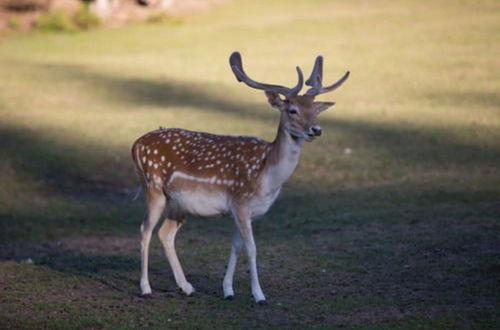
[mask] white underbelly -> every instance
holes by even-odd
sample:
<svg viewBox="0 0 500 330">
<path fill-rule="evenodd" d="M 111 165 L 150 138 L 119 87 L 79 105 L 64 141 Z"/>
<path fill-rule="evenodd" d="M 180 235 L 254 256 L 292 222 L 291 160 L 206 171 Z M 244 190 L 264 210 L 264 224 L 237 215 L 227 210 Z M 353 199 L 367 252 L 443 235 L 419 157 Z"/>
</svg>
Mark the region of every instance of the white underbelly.
<svg viewBox="0 0 500 330">
<path fill-rule="evenodd" d="M 203 217 L 213 217 L 229 213 L 229 205 L 227 195 L 221 192 L 208 191 L 204 189 L 197 189 L 192 191 L 182 192 L 169 192 L 169 201 L 167 207 L 168 211 L 184 215 L 189 215 Z"/>
</svg>

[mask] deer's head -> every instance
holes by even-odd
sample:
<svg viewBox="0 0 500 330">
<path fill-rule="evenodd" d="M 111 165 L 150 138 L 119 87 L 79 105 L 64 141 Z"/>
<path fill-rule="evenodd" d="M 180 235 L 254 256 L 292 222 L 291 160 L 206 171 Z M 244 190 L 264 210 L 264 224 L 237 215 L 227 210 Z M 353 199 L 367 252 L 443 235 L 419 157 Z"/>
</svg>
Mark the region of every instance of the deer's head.
<svg viewBox="0 0 500 330">
<path fill-rule="evenodd" d="M 248 77 L 243 68 L 241 56 L 239 52 L 233 52 L 230 58 L 230 63 L 232 70 L 238 81 L 243 82 L 253 88 L 264 90 L 270 105 L 281 112 L 281 116 L 280 121 L 283 128 L 295 139 L 305 140 L 309 142 L 322 134 L 322 130 L 317 121 L 317 116 L 322 112 L 335 104 L 335 102 L 322 102 L 314 101 L 315 96 L 332 91 L 342 85 L 345 80 L 349 77 L 349 71 L 345 73 L 343 77 L 332 85 L 324 87 L 322 86 L 323 64 L 323 60 L 322 56 L 317 56 L 314 67 L 309 78 L 305 84 L 311 87 L 304 95 L 298 95 L 304 84 L 302 70 L 297 66 L 298 82 L 296 86 L 292 88 L 258 82 Z"/>
</svg>

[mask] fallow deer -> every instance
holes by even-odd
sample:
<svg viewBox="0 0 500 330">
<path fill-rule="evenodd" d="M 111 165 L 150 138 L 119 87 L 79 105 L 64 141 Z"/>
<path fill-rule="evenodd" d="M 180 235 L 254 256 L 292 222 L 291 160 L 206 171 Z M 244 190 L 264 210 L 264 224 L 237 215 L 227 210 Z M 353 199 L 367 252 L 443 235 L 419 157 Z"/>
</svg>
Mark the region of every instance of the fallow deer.
<svg viewBox="0 0 500 330">
<path fill-rule="evenodd" d="M 147 213 L 141 227 L 141 276 L 140 285 L 143 296 L 151 293 L 148 275 L 148 252 L 152 232 L 166 207 L 166 218 L 158 232 L 177 284 L 185 294 L 191 295 L 195 289 L 186 279 L 175 251 L 174 240 L 177 232 L 187 216 L 210 217 L 233 214 L 236 226 L 232 241 L 232 247 L 223 283 L 224 298 L 230 299 L 234 298 L 233 277 L 239 253 L 243 242 L 249 259 L 252 294 L 258 304 L 265 304 L 265 298 L 259 282 L 256 261 L 256 248 L 252 231 L 252 219 L 265 214 L 277 197 L 284 182 L 291 176 L 297 165 L 303 141 L 310 142 L 323 133 L 317 122 L 317 115 L 332 106 L 335 102 L 314 102 L 317 95 L 335 90 L 349 77 L 349 71 L 337 82 L 327 87 L 322 87 L 323 57 L 317 56 L 311 75 L 305 83 L 311 87 L 304 95 L 298 95 L 303 86 L 303 73 L 297 66 L 298 82 L 293 88 L 257 82 L 248 77 L 243 68 L 241 57 L 237 51 L 230 56 L 230 66 L 238 81 L 243 82 L 250 87 L 264 91 L 270 105 L 281 112 L 277 136 L 273 142 L 268 142 L 256 137 L 244 136 L 225 136 L 174 128 L 170 129 L 160 128 L 139 138 L 132 147 L 132 155 L 147 201 Z"/>
</svg>

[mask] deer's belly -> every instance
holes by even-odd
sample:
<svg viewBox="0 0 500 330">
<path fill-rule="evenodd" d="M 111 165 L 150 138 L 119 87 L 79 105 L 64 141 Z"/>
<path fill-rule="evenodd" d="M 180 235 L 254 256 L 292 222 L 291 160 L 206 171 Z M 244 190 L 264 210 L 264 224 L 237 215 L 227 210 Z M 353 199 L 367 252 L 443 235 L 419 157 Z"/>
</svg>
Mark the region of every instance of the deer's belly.
<svg viewBox="0 0 500 330">
<path fill-rule="evenodd" d="M 190 191 L 182 192 L 169 192 L 169 201 L 167 206 L 168 212 L 178 215 L 189 215 L 203 217 L 214 217 L 229 213 L 227 197 L 225 194 L 211 191 L 204 191 L 202 188 Z"/>
</svg>

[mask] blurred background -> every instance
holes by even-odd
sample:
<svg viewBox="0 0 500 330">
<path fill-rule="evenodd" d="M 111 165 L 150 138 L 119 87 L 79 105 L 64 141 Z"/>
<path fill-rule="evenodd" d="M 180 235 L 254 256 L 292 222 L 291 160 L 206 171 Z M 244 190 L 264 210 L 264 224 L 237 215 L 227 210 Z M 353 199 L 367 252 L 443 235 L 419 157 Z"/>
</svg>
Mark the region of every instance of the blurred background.
<svg viewBox="0 0 500 330">
<path fill-rule="evenodd" d="M 498 328 L 498 308 L 500 189 L 500 43 L 500 2 L 493 0 L 469 1 L 267 0 L 0 0 L 0 270 L 0 328 L 8 327 L 208 327 L 224 325 L 231 327 L 351 327 Z M 325 57 L 324 84 L 336 81 L 348 69 L 352 77 L 338 90 L 319 99 L 338 102 L 336 106 L 319 116 L 324 136 L 304 146 L 300 164 L 270 212 L 255 224 L 261 282 L 271 304 L 263 309 L 252 305 L 245 257 L 241 257 L 235 280 L 236 301 L 223 301 L 221 282 L 230 247 L 233 220 L 189 220 L 178 236 L 177 250 L 187 276 L 199 293 L 190 299 L 179 293 L 157 239 L 153 239 L 150 266 L 153 298 L 139 298 L 139 228 L 144 212 L 143 200 L 131 201 L 138 183 L 131 163 L 130 148 L 137 137 L 162 125 L 221 134 L 255 135 L 271 141 L 276 133 L 279 114 L 268 106 L 264 94 L 237 82 L 228 65 L 229 54 L 240 50 L 248 74 L 257 80 L 290 86 L 296 83 L 296 64 L 308 75 L 317 54 Z"/>
</svg>

